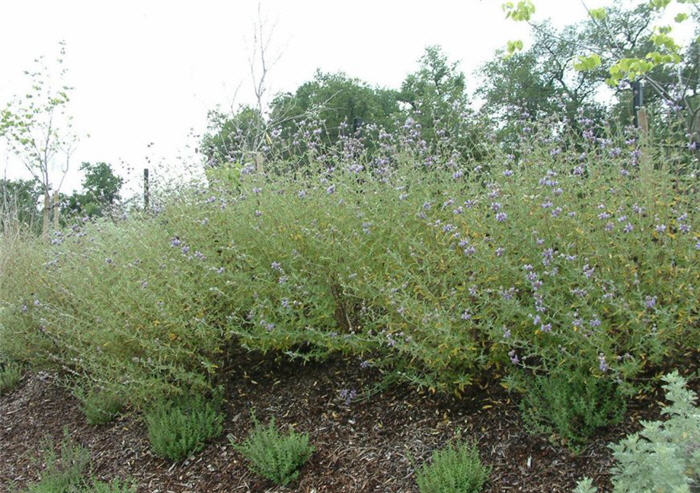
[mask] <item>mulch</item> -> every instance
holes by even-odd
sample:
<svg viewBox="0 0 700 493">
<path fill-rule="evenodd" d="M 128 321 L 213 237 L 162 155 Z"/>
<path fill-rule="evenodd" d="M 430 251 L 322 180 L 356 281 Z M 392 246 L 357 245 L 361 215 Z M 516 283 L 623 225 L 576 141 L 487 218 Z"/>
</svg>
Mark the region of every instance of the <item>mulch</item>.
<svg viewBox="0 0 700 493">
<path fill-rule="evenodd" d="M 91 450 L 92 473 L 101 479 L 131 478 L 137 482 L 139 492 L 161 493 L 172 492 L 416 492 L 415 468 L 430 458 L 432 451 L 459 435 L 477 442 L 483 462 L 492 468 L 485 492 L 570 492 L 579 477 L 590 476 L 600 491 L 609 491 L 612 456 L 607 444 L 639 428 L 638 419 L 658 419 L 658 396 L 632 402 L 623 424 L 602 431 L 587 448 L 576 455 L 550 438 L 526 433 L 514 398 L 495 383 L 472 387 L 470 393 L 459 398 L 436 395 L 399 384 L 375 393 L 362 393 L 378 384 L 379 376 L 371 369 L 361 369 L 359 362 L 346 360 L 304 365 L 259 358 L 228 374 L 226 395 L 227 413 L 224 433 L 201 452 L 176 464 L 155 456 L 150 450 L 145 426 L 139 414 L 130 411 L 108 425 L 88 426 L 77 401 L 54 374 L 42 372 L 26 374 L 20 387 L 0 398 L 0 490 L 8 490 L 11 482 L 20 489 L 39 478 L 42 466 L 37 465 L 42 438 L 51 437 L 58 444 L 66 430 L 72 439 Z M 227 434 L 240 443 L 251 430 L 251 409 L 263 424 L 272 416 L 283 430 L 291 425 L 297 431 L 309 433 L 316 450 L 297 481 L 285 489 L 250 473 L 242 456 L 230 445 Z M 341 395 L 342 389 L 357 391 L 358 397 L 348 403 Z"/>
</svg>

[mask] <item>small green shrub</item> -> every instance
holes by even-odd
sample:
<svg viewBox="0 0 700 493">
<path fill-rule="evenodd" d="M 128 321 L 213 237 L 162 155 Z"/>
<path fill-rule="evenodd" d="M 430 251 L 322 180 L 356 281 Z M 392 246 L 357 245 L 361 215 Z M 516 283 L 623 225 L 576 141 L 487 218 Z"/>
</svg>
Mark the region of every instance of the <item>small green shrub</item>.
<svg viewBox="0 0 700 493">
<path fill-rule="evenodd" d="M 93 479 L 89 482 L 87 482 L 83 490 L 84 493 L 136 493 L 137 489 L 134 483 L 130 481 L 124 481 L 117 479 L 107 482 Z"/>
<path fill-rule="evenodd" d="M 596 378 L 592 375 L 586 375 L 582 370 L 574 369 L 568 371 L 562 369 L 550 375 L 535 377 L 526 383 L 526 393 L 521 402 L 521 409 L 526 428 L 535 433 L 556 433 L 573 449 L 586 442 L 598 428 L 621 422 L 626 408 L 625 401 L 615 384 L 607 377 Z"/>
<path fill-rule="evenodd" d="M 148 430 L 148 435 L 152 448 L 157 455 L 176 461 L 182 459 L 204 447 L 206 440 L 221 434 L 223 417 L 220 413 L 218 403 L 207 401 L 199 396 L 186 398 L 183 402 L 176 403 L 164 401 L 156 404 L 145 416 Z"/>
<path fill-rule="evenodd" d="M 88 472 L 90 461 L 90 453 L 86 448 L 72 441 L 67 431 L 64 431 L 64 437 L 60 445 L 60 454 L 56 453 L 53 443 L 50 439 L 43 442 L 41 447 L 42 451 L 42 456 L 41 460 L 45 465 L 39 481 L 29 486 L 27 493 L 69 493 L 81 491 L 81 485 L 84 474 Z"/>
<path fill-rule="evenodd" d="M 86 448 L 72 441 L 67 431 L 64 429 L 64 436 L 59 447 L 60 453 L 56 453 L 53 441 L 49 439 L 43 441 L 41 445 L 41 457 L 37 462 L 44 465 L 44 470 L 38 482 L 29 485 L 25 492 L 30 493 L 136 493 L 136 486 L 130 481 L 124 481 L 117 479 L 107 482 L 99 480 L 93 477 L 88 477 L 90 466 L 90 453 Z"/>
<path fill-rule="evenodd" d="M 85 415 L 87 422 L 92 425 L 104 424 L 112 421 L 120 413 L 124 406 L 124 400 L 123 396 L 116 392 L 108 389 L 91 389 L 87 391 L 78 388 L 74 390 L 74 394 L 81 404 L 81 409 Z"/>
<path fill-rule="evenodd" d="M 314 447 L 309 444 L 309 434 L 300 434 L 290 430 L 288 434 L 281 435 L 275 425 L 273 417 L 267 427 L 261 425 L 253 414 L 253 419 L 255 427 L 249 436 L 242 444 L 238 445 L 234 442 L 233 437 L 229 434 L 229 441 L 251 464 L 252 471 L 280 485 L 286 485 L 297 478 L 299 474 L 299 468 L 310 458 L 314 451 Z"/>
<path fill-rule="evenodd" d="M 490 473 L 490 468 L 484 466 L 481 462 L 476 445 L 463 442 L 454 444 L 433 453 L 432 462 L 423 466 L 417 473 L 417 483 L 421 493 L 475 493 L 481 491 Z"/>
<path fill-rule="evenodd" d="M 22 368 L 20 364 L 12 362 L 8 362 L 3 364 L 0 361 L 0 395 L 6 394 L 13 390 L 19 383 L 22 377 Z"/>
</svg>

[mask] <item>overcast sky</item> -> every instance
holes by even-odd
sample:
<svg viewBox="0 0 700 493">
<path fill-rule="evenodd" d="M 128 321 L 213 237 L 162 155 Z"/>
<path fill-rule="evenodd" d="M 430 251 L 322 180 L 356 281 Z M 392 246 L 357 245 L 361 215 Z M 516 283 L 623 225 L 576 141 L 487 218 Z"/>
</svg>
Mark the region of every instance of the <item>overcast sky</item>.
<svg viewBox="0 0 700 493">
<path fill-rule="evenodd" d="M 82 138 L 72 161 L 75 171 L 81 161 L 106 161 L 133 180 L 138 172 L 125 169 L 123 162 L 138 170 L 147 165 L 146 157 L 177 167 L 176 157 L 192 155 L 185 145 L 197 146 L 190 133 L 200 134 L 205 128 L 207 111 L 221 105 L 224 109 L 254 100 L 249 67 L 253 28 L 257 15 L 258 0 L 117 0 L 0 0 L 0 107 L 14 94 L 25 93 L 28 83 L 22 71 L 32 67 L 32 60 L 40 55 L 55 59 L 59 40 L 66 40 L 68 83 L 74 87 L 70 109 Z M 273 30 L 272 52 L 281 56 L 269 73 L 269 98 L 279 91 L 290 91 L 311 78 L 317 68 L 328 72 L 341 71 L 376 85 L 398 88 L 405 75 L 417 68 L 417 61 L 427 45 L 440 44 L 451 60 L 459 61 L 468 78 L 468 90 L 473 90 L 477 81 L 471 74 L 510 39 L 528 39 L 527 26 L 504 19 L 500 0 L 441 0 L 419 1 L 393 0 L 261 0 L 262 16 Z M 536 0 L 538 20 L 548 16 L 560 26 L 586 17 L 581 0 Z M 19 165 L 0 147 L 0 174 L 13 178 L 24 175 Z M 67 192 L 79 187 L 80 175 L 73 171 L 61 190 Z M 588 0 L 587 5 L 594 8 L 607 3 L 601 0 Z"/>
</svg>

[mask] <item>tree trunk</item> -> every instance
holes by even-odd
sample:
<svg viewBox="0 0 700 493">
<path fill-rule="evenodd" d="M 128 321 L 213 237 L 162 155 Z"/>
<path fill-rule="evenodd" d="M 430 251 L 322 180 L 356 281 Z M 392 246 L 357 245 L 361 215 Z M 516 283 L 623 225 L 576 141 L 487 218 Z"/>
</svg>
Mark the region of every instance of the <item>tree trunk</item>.
<svg viewBox="0 0 700 493">
<path fill-rule="evenodd" d="M 42 236 L 45 240 L 48 239 L 48 235 L 50 219 L 50 195 L 48 189 L 44 191 L 44 205 L 42 213 Z"/>
</svg>

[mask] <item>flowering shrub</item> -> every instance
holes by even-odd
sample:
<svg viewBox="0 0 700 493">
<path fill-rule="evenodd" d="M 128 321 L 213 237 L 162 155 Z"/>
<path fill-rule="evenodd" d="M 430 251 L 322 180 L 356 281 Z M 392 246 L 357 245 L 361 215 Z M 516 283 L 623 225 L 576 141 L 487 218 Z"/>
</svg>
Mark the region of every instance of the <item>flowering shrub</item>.
<svg viewBox="0 0 700 493">
<path fill-rule="evenodd" d="M 359 150 L 320 157 L 296 176 L 264 174 L 251 165 L 242 166 L 234 188 L 218 182 L 173 190 L 157 214 L 83 224 L 54 235 L 51 247 L 18 238 L 8 246 L 13 255 L 3 259 L 0 346 L 15 359 L 78 369 L 89 376 L 127 386 L 134 401 L 160 393 L 204 390 L 214 385 L 221 368 L 234 361 L 240 349 L 273 351 L 297 358 L 322 359 L 335 352 L 358 358 L 388 375 L 436 390 L 460 392 L 484 371 L 501 375 L 513 388 L 527 388 L 526 382 L 561 368 L 599 380 L 615 394 L 635 391 L 638 375 L 684 361 L 700 346 L 698 326 L 698 234 L 695 176 L 668 172 L 651 147 L 642 154 L 633 137 L 617 140 L 602 138 L 585 128 L 581 140 L 567 141 L 561 125 L 552 124 L 544 129 L 528 128 L 522 138 L 519 156 L 502 155 L 496 146 L 487 162 L 464 162 L 442 154 L 425 158 L 424 151 L 387 137 L 386 159 L 366 161 Z"/>
</svg>

